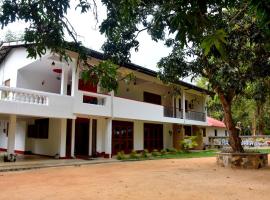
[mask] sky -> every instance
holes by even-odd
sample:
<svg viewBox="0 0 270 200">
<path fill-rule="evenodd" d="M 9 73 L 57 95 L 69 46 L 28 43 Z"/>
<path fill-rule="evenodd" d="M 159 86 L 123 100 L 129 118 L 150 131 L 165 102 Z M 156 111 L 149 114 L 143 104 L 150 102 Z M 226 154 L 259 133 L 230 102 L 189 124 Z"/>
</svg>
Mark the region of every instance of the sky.
<svg viewBox="0 0 270 200">
<path fill-rule="evenodd" d="M 101 51 L 101 47 L 106 39 L 104 35 L 99 32 L 99 26 L 106 17 L 106 7 L 101 4 L 100 0 L 97 0 L 98 22 L 96 21 L 94 16 L 91 12 L 83 14 L 81 14 L 79 10 L 75 10 L 75 4 L 73 0 L 71 2 L 71 8 L 69 11 L 67 16 L 79 36 L 78 40 L 82 41 L 83 45 L 94 50 Z M 132 51 L 131 54 L 131 61 L 134 63 L 153 70 L 157 71 L 156 63 L 162 58 L 166 56 L 170 53 L 171 49 L 166 47 L 162 41 L 158 42 L 153 41 L 146 31 L 141 33 L 138 37 L 140 44 L 138 52 Z M 3 37 L 6 31 L 9 30 L 13 32 L 17 32 L 22 33 L 26 25 L 22 22 L 17 22 L 10 25 L 0 32 L 0 37 Z M 189 78 L 184 81 L 190 82 Z"/>
</svg>

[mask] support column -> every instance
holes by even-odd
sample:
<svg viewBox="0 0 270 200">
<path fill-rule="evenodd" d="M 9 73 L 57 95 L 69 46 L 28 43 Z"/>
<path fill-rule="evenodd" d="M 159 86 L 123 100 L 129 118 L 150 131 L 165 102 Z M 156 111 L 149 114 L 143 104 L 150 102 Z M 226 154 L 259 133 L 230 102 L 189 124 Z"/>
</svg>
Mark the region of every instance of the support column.
<svg viewBox="0 0 270 200">
<path fill-rule="evenodd" d="M 205 113 L 204 117 L 205 115 L 205 120 L 207 123 L 207 111 L 208 113 L 207 106 L 207 99 L 208 101 L 207 97 L 208 98 L 205 94 L 204 97 L 204 101 L 203 105 L 204 103 L 203 108 L 203 112 Z"/>
<path fill-rule="evenodd" d="M 75 119 L 72 119 L 72 123 L 71 138 L 71 157 L 72 157 L 76 156 L 74 155 L 75 149 Z"/>
<path fill-rule="evenodd" d="M 14 154 L 15 152 L 15 145 L 16 129 L 16 115 L 11 115 L 9 120 L 8 131 L 8 140 L 7 153 L 10 154 Z"/>
<path fill-rule="evenodd" d="M 181 97 L 182 95 L 181 101 L 182 99 L 182 106 L 183 118 L 185 121 L 186 117 L 186 112 L 185 107 L 186 109 L 185 102 L 185 91 L 186 90 L 182 89 L 182 93 Z"/>
<path fill-rule="evenodd" d="M 72 83 L 71 92 L 71 96 L 76 96 L 76 94 L 78 90 L 79 72 L 77 71 L 79 71 L 76 66 L 76 65 L 72 63 Z"/>
<path fill-rule="evenodd" d="M 66 156 L 66 134 L 67 120 L 65 119 L 60 119 L 60 130 L 59 145 L 59 157 L 61 158 L 65 158 Z"/>
<path fill-rule="evenodd" d="M 61 81 L 61 95 L 66 95 L 67 93 L 67 89 L 68 75 L 68 71 L 66 67 L 67 66 L 63 66 L 62 68 Z"/>
<path fill-rule="evenodd" d="M 107 119 L 106 120 L 105 138 L 105 151 L 106 157 L 107 157 L 111 158 L 112 154 L 112 119 L 109 118 Z"/>
<path fill-rule="evenodd" d="M 89 151 L 89 156 L 92 156 L 92 136 L 93 124 L 93 120 L 91 117 L 90 121 L 89 130 L 89 150 L 88 153 Z"/>
</svg>

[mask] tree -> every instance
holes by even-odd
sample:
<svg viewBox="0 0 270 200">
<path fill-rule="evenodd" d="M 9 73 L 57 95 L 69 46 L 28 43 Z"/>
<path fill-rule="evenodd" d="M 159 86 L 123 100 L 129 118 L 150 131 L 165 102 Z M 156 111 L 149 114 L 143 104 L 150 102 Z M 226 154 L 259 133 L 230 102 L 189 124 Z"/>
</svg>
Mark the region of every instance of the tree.
<svg viewBox="0 0 270 200">
<path fill-rule="evenodd" d="M 16 41 L 23 40 L 23 36 L 24 38 L 23 34 L 19 33 L 13 32 L 10 30 L 8 30 L 5 34 L 3 39 L 0 39 L 4 42 L 11 42 Z"/>
<path fill-rule="evenodd" d="M 234 152 L 243 152 L 241 141 L 232 116 L 232 103 L 235 97 L 242 94 L 247 84 L 269 75 L 269 40 L 267 36 L 269 33 L 269 23 L 262 23 L 266 16 L 269 20 L 269 12 L 261 18 L 259 13 L 264 9 L 269 9 L 269 5 L 267 1 L 260 1 L 256 10 L 254 5 L 255 1 L 153 1 L 137 1 L 135 0 L 125 4 L 119 4 L 113 1 L 104 1 L 108 8 L 108 18 L 103 23 L 100 30 L 107 35 L 108 39 L 104 46 L 104 51 L 113 54 L 115 60 L 127 59 L 129 57 L 128 53 L 130 48 L 138 48 L 137 36 L 142 30 L 147 30 L 153 40 L 162 40 L 173 49 L 169 56 L 161 59 L 158 65 L 160 69 L 160 76 L 164 82 L 172 82 L 187 76 L 198 76 L 205 77 L 220 99 L 224 113 L 225 123 L 229 132 L 229 142 Z M 193 57 L 194 61 L 187 61 L 187 56 Z M 265 8 L 261 7 L 265 3 Z M 166 38 L 167 32 L 170 34 Z"/>
</svg>

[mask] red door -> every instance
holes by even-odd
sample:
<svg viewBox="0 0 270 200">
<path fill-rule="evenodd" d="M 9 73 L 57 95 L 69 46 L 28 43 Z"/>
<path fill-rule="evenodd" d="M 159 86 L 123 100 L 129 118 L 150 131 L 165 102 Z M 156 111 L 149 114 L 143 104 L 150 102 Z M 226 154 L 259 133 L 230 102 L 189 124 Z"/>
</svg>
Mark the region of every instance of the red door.
<svg viewBox="0 0 270 200">
<path fill-rule="evenodd" d="M 144 149 L 151 151 L 155 149 L 159 150 L 163 149 L 163 125 L 161 124 L 155 124 L 145 123 L 144 126 Z"/>
<path fill-rule="evenodd" d="M 130 153 L 133 149 L 133 122 L 119 121 L 113 121 L 112 124 L 112 154 L 114 155 L 121 151 L 123 151 L 126 153 Z"/>
</svg>

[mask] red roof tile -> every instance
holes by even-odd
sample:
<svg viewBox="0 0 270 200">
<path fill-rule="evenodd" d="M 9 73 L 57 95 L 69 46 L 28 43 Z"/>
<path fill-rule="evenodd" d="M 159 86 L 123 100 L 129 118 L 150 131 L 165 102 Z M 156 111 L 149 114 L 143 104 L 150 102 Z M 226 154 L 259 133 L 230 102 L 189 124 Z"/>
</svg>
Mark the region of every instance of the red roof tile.
<svg viewBox="0 0 270 200">
<path fill-rule="evenodd" d="M 217 127 L 226 128 L 225 124 L 224 123 L 224 122 L 218 120 L 210 117 L 207 117 L 207 120 L 208 126 Z"/>
</svg>

